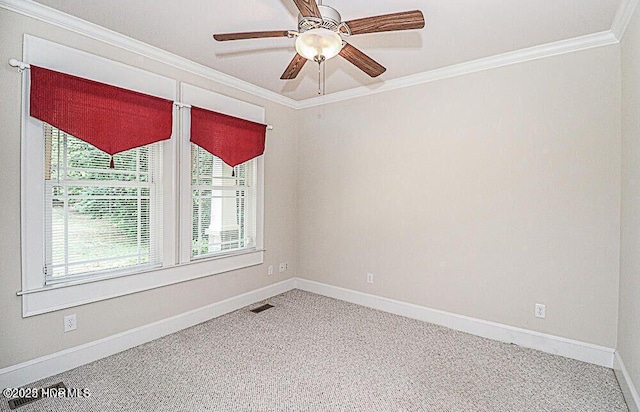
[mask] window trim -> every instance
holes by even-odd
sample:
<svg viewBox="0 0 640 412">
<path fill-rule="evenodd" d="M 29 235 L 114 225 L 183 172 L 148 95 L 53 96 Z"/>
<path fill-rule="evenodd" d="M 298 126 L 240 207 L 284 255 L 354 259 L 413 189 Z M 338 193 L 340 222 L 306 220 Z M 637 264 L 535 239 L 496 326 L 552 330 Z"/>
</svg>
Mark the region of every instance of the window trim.
<svg viewBox="0 0 640 412">
<path fill-rule="evenodd" d="M 163 208 L 163 267 L 129 272 L 124 274 L 92 277 L 45 286 L 44 261 L 44 212 L 44 180 L 41 175 L 44 162 L 44 149 L 41 144 L 42 140 L 34 137 L 42 134 L 42 122 L 29 116 L 29 75 L 23 78 L 21 154 L 21 223 L 22 291 L 17 293 L 22 297 L 23 317 L 31 316 L 129 294 L 257 265 L 264 263 L 263 238 L 264 216 L 264 161 L 262 155 L 256 159 L 258 175 L 256 223 L 256 247 L 250 250 L 199 259 L 195 261 L 181 259 L 184 249 L 190 258 L 190 239 L 184 244 L 183 232 L 190 229 L 190 200 L 187 208 L 178 209 L 185 193 L 190 196 L 190 185 L 185 186 L 181 181 L 190 177 L 190 161 L 185 166 L 181 149 L 184 144 L 184 113 L 189 111 L 173 106 L 173 133 L 171 138 L 162 142 L 164 167 Z M 176 101 L 182 90 L 206 90 L 184 84 L 179 87 L 175 80 L 94 55 L 31 36 L 24 35 L 23 61 L 78 76 Z M 225 106 L 212 109 L 239 117 L 246 117 L 246 111 L 262 113 L 260 121 L 264 123 L 264 108 L 217 94 L 216 101 Z M 189 217 L 185 220 L 185 209 L 188 209 Z M 184 166 L 189 170 L 184 175 Z"/>
<path fill-rule="evenodd" d="M 23 303 L 23 318 L 62 309 L 126 295 L 170 285 L 256 265 L 263 264 L 264 250 L 255 250 L 242 253 L 183 264 L 178 264 L 171 267 L 102 278 L 87 279 L 80 281 L 63 283 L 26 291 L 22 293 Z"/>
</svg>

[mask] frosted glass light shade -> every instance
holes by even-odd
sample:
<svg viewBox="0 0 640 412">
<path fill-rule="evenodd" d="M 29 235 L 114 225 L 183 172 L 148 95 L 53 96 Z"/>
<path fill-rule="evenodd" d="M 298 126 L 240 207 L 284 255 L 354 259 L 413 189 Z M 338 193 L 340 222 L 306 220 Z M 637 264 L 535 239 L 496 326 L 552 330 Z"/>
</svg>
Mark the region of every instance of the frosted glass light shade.
<svg viewBox="0 0 640 412">
<path fill-rule="evenodd" d="M 338 34 L 330 30 L 321 28 L 317 28 L 304 32 L 298 36 L 295 43 L 296 51 L 305 58 L 313 61 L 318 57 L 321 61 L 323 56 L 325 59 L 329 59 L 337 55 L 340 51 L 342 47 L 342 39 Z"/>
</svg>

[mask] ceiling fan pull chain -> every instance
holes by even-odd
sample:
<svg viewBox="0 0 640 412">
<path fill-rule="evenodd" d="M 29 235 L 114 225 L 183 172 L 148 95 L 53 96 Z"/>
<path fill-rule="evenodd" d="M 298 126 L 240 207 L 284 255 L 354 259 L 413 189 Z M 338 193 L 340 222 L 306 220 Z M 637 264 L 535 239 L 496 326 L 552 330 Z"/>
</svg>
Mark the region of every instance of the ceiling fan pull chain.
<svg viewBox="0 0 640 412">
<path fill-rule="evenodd" d="M 322 94 L 321 85 L 321 62 L 322 61 L 318 60 L 318 95 L 320 95 Z"/>
</svg>

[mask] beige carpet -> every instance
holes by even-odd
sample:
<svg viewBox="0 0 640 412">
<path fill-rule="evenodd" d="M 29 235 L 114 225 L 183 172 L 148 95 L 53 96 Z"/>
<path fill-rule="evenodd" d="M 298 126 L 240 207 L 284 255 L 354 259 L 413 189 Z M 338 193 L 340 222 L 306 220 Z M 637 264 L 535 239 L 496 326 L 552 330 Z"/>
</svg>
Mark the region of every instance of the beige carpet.
<svg viewBox="0 0 640 412">
<path fill-rule="evenodd" d="M 91 397 L 72 399 L 43 399 L 22 407 L 18 411 L 373 411 L 628 411 L 612 370 L 569 359 L 494 341 L 305 292 L 295 290 L 268 300 L 274 307 L 258 314 L 249 311 L 254 305 L 149 343 L 27 386 L 45 386 L 61 381 L 71 388 L 89 388 Z M 0 411 L 9 410 L 6 398 L 0 405 Z"/>
</svg>

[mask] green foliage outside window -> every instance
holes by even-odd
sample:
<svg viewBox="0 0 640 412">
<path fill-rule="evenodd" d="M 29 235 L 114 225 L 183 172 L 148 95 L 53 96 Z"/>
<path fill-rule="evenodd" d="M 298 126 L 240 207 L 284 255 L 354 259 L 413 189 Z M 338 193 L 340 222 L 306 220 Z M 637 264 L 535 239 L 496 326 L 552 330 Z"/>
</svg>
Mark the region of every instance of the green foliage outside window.
<svg viewBox="0 0 640 412">
<path fill-rule="evenodd" d="M 110 168 L 111 156 L 89 144 L 48 125 L 46 135 L 50 137 L 50 178 L 53 182 L 57 179 L 78 182 L 73 186 L 54 186 L 53 207 L 62 207 L 65 195 L 64 190 L 68 191 L 67 195 L 75 198 L 69 200 L 70 212 L 87 215 L 94 219 L 107 220 L 133 241 L 138 237 L 137 219 L 139 214 L 142 222 L 148 222 L 150 211 L 150 188 L 128 187 L 117 186 L 121 182 L 143 183 L 149 181 L 149 148 L 143 147 L 116 154 L 113 158 L 115 169 Z M 149 236 L 148 224 L 143 224 L 141 234 L 143 242 L 148 240 Z M 86 182 L 114 182 L 114 185 L 96 186 Z"/>
</svg>

